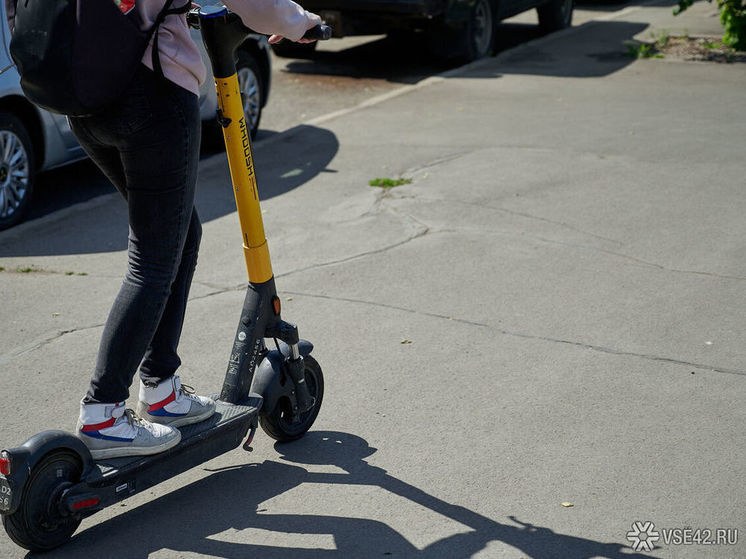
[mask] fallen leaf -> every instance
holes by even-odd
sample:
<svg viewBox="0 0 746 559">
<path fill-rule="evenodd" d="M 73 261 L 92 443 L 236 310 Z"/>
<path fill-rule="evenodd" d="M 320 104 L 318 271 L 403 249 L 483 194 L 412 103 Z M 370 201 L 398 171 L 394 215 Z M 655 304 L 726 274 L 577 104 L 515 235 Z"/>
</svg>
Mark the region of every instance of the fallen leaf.
<svg viewBox="0 0 746 559">
<path fill-rule="evenodd" d="M 561 503 L 561 505 L 566 508 L 572 507 L 574 506 L 573 503 L 568 502 L 565 502 Z"/>
</svg>

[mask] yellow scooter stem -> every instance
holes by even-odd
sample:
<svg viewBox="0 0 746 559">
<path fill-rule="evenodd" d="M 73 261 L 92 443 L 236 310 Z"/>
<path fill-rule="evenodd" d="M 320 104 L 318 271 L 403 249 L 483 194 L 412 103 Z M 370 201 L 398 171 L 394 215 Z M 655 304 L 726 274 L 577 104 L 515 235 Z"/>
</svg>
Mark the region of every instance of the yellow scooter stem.
<svg viewBox="0 0 746 559">
<path fill-rule="evenodd" d="M 244 252 L 249 281 L 253 283 L 264 283 L 273 277 L 268 246 L 264 230 L 254 169 L 250 130 L 246 123 L 237 74 L 224 78 L 216 78 L 215 83 L 223 133 L 242 235 Z"/>
</svg>

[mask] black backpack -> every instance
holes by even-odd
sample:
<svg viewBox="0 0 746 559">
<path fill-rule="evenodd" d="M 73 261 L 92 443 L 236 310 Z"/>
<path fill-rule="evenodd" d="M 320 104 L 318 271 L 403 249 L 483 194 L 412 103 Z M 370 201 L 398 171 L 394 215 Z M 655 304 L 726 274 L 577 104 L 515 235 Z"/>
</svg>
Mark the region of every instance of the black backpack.
<svg viewBox="0 0 746 559">
<path fill-rule="evenodd" d="M 143 23 L 133 1 L 129 1 L 130 9 L 125 13 L 111 0 L 15 0 L 16 8 L 10 51 L 21 78 L 21 86 L 27 98 L 35 104 L 52 112 L 73 116 L 87 116 L 101 111 L 121 96 L 138 68 L 151 37 L 155 34 L 153 49 L 153 66 L 156 72 L 163 75 L 158 54 L 158 28 L 168 15 L 186 13 L 191 7 L 190 0 L 180 7 L 172 9 L 173 0 L 164 0 L 165 4 L 152 27 L 143 31 Z"/>
</svg>

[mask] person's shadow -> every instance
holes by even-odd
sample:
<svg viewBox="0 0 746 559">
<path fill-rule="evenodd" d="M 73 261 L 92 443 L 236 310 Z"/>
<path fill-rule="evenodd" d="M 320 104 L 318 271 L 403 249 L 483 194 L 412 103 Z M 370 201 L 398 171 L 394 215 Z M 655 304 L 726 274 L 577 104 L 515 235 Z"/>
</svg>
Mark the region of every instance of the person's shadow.
<svg viewBox="0 0 746 559">
<path fill-rule="evenodd" d="M 383 469 L 369 465 L 365 459 L 377 450 L 360 437 L 345 433 L 317 431 L 308 433 L 300 442 L 275 445 L 285 461 L 310 465 L 332 465 L 344 471 L 339 473 L 316 473 L 297 465 L 272 461 L 217 470 L 208 477 L 88 529 L 75 536 L 55 557 L 115 557 L 141 558 L 165 549 L 181 552 L 234 559 L 250 557 L 270 558 L 332 558 L 405 557 L 438 559 L 471 557 L 495 540 L 519 549 L 530 558 L 588 559 L 593 558 L 653 559 L 618 543 L 606 543 L 563 534 L 510 517 L 511 523 L 498 522 L 458 505 L 448 503 L 390 475 Z M 469 531 L 448 536 L 420 549 L 385 523 L 363 518 L 298 514 L 270 514 L 259 508 L 261 504 L 304 483 L 376 486 L 466 526 Z M 221 541 L 213 537 L 230 530 L 240 531 L 251 528 L 270 532 L 332 536 L 335 549 L 295 548 Z"/>
</svg>

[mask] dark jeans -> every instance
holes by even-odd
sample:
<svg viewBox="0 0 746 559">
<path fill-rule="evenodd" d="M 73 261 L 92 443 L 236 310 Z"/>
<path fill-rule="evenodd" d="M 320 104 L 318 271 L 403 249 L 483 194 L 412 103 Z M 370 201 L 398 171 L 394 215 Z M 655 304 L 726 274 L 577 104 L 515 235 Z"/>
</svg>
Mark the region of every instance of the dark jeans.
<svg viewBox="0 0 746 559">
<path fill-rule="evenodd" d="M 142 66 L 133 83 L 115 105 L 99 115 L 70 119 L 72 129 L 89 156 L 112 182 L 127 202 L 129 220 L 128 267 L 121 287 L 108 317 L 103 333 L 94 374 L 84 402 L 89 403 L 112 403 L 126 400 L 135 373 L 139 365 L 142 382 L 154 383 L 172 376 L 181 363 L 177 351 L 188 294 L 196 263 L 201 234 L 201 226 L 194 204 L 200 137 L 200 123 L 198 97 Z"/>
</svg>

